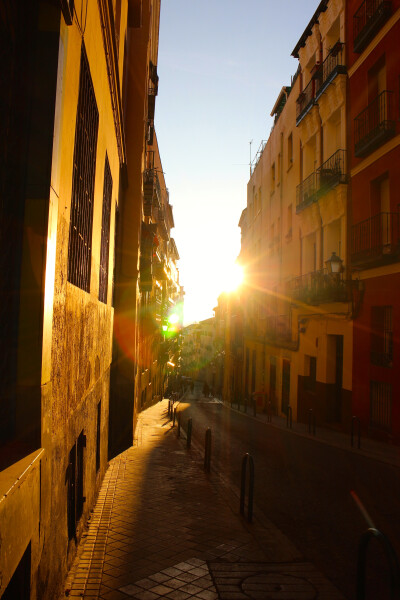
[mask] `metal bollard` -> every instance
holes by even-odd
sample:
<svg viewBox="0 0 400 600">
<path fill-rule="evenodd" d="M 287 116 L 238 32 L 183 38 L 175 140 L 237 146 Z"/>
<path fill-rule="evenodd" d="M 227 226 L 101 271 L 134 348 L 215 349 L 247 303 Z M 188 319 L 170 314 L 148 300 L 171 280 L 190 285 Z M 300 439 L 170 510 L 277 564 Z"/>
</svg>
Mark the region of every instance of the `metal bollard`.
<svg viewBox="0 0 400 600">
<path fill-rule="evenodd" d="M 178 439 L 180 437 L 181 425 L 181 413 L 180 410 L 177 414 L 177 423 L 178 421 L 177 435 Z"/>
<path fill-rule="evenodd" d="M 204 466 L 204 470 L 209 473 L 210 472 L 211 452 L 211 429 L 207 428 L 205 435 L 205 445 Z"/>
<path fill-rule="evenodd" d="M 358 449 L 360 449 L 361 437 L 361 423 L 360 419 L 356 416 L 352 416 L 351 429 L 351 445 L 353 448 L 354 444 L 354 424 L 357 423 L 357 427 L 358 445 L 357 444 Z"/>
<path fill-rule="evenodd" d="M 177 408 L 173 409 L 173 427 L 175 426 L 176 416 L 177 409 L 175 409 Z"/>
<path fill-rule="evenodd" d="M 270 400 L 267 404 L 267 422 L 271 423 L 272 421 L 272 409 L 271 402 Z"/>
<path fill-rule="evenodd" d="M 192 418 L 190 418 L 188 419 L 187 432 L 187 448 L 189 449 L 191 446 L 192 428 Z"/>
<path fill-rule="evenodd" d="M 244 515 L 245 509 L 245 490 L 246 478 L 247 462 L 249 462 L 249 479 L 248 502 L 248 514 L 247 519 L 250 524 L 252 522 L 253 508 L 254 486 L 254 462 L 252 456 L 247 453 L 243 457 L 242 461 L 241 478 L 240 506 L 240 514 Z"/>
<path fill-rule="evenodd" d="M 313 409 L 309 409 L 308 412 L 308 432 L 311 436 L 312 433 L 315 437 L 316 433 L 316 421 L 315 416 L 313 412 Z"/>
<path fill-rule="evenodd" d="M 287 408 L 287 428 L 293 429 L 292 428 L 292 408 L 293 407 L 289 406 Z"/>
<path fill-rule="evenodd" d="M 380 531 L 374 528 L 369 528 L 361 537 L 359 545 L 357 567 L 357 579 L 356 600 L 365 600 L 366 596 L 365 590 L 366 570 L 366 557 L 368 544 L 372 538 L 377 539 L 383 547 L 390 570 L 390 599 L 395 600 L 400 597 L 400 570 L 397 556 L 389 539 Z"/>
</svg>

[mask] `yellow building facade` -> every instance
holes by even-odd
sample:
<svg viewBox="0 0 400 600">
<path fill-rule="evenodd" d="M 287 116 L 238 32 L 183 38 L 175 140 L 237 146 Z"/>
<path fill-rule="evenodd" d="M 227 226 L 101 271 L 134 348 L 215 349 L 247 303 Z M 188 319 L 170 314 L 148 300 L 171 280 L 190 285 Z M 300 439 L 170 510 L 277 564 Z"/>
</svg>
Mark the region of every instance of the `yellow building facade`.
<svg viewBox="0 0 400 600">
<path fill-rule="evenodd" d="M 141 233 L 140 271 L 139 284 L 140 293 L 139 314 L 139 339 L 137 395 L 140 400 L 140 408 L 146 407 L 153 402 L 161 399 L 168 384 L 168 374 L 177 370 L 178 366 L 177 361 L 179 357 L 178 338 L 182 322 L 183 290 L 180 285 L 178 264 L 179 255 L 175 241 L 171 234 L 171 230 L 174 226 L 173 211 L 165 181 L 156 135 L 154 132 L 151 143 L 147 142 L 145 168 L 143 172 L 143 218 Z"/>
<path fill-rule="evenodd" d="M 282 89 L 272 110 L 274 125 L 268 140 L 262 143 L 253 162 L 247 193 L 247 206 L 239 222 L 242 232 L 242 248 L 239 259 L 245 270 L 245 285 L 241 291 L 243 332 L 242 389 L 235 391 L 247 399 L 257 395 L 259 409 L 268 410 L 277 415 L 285 415 L 290 406 L 294 419 L 306 422 L 311 414 L 318 422 L 344 427 L 351 415 L 352 345 L 352 318 L 354 311 L 351 289 L 347 274 L 347 190 L 346 121 L 345 9 L 344 2 L 321 2 L 293 52 L 293 56 L 299 59 L 299 68 L 290 85 Z"/>
<path fill-rule="evenodd" d="M 133 439 L 135 412 L 141 401 L 135 396 L 135 367 L 140 350 L 138 337 L 139 269 L 141 226 L 143 219 L 143 173 L 146 157 L 146 144 L 154 124 L 149 107 L 154 99 L 160 5 L 159 0 L 134 0 L 55 2 L 36 0 L 28 3 L 1 1 L 2 36 L 0 43 L 5 60 L 7 85 L 0 119 L 1 145 L 1 267 L 2 305 L 0 328 L 2 332 L 0 464 L 0 510 L 1 532 L 0 565 L 0 597 L 52 600 L 59 596 L 65 574 L 72 561 L 103 478 L 109 458 Z"/>
</svg>

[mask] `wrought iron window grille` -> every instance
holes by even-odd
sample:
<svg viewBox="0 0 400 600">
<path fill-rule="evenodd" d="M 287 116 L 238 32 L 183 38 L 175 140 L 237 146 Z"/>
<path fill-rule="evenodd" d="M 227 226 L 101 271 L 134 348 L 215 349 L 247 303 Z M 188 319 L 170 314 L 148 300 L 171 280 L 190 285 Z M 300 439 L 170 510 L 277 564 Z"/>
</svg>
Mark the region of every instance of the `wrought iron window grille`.
<svg viewBox="0 0 400 600">
<path fill-rule="evenodd" d="M 99 115 L 89 65 L 84 46 L 82 44 L 80 68 L 80 80 L 75 135 L 71 208 L 68 257 L 68 281 L 85 291 L 89 292 L 90 288 L 94 191 Z"/>
</svg>

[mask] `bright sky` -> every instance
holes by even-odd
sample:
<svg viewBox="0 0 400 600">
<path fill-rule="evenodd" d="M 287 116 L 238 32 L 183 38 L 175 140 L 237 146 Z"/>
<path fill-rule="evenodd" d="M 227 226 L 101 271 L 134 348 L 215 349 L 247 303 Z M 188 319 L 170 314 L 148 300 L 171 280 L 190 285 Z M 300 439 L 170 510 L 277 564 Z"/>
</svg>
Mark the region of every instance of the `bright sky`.
<svg viewBox="0 0 400 600">
<path fill-rule="evenodd" d="M 174 0 L 161 0 L 161 12 L 158 72 L 160 79 L 155 123 L 165 177 L 174 211 L 175 228 L 172 232 L 180 255 L 180 282 L 185 288 L 184 324 L 211 317 L 219 295 L 230 282 L 230 273 L 240 249 L 240 231 L 238 224 L 241 212 L 246 205 L 246 188 L 249 177 L 249 143 L 251 139 L 253 157 L 262 139 L 268 139 L 272 123 L 270 112 L 283 85 L 289 85 L 299 63 L 290 54 L 319 4 L 319 0 Z"/>
</svg>

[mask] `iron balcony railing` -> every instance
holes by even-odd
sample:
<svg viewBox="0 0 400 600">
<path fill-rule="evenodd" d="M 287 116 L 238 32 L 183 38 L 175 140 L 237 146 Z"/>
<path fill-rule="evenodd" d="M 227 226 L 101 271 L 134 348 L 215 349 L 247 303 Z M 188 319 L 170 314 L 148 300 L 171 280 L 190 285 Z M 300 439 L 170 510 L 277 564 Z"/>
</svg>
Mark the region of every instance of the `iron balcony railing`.
<svg viewBox="0 0 400 600">
<path fill-rule="evenodd" d="M 399 249 L 399 213 L 384 213 L 376 215 L 352 226 L 351 231 L 351 259 L 353 264 L 364 264 L 372 261 L 389 259 L 393 259 L 398 255 Z"/>
<path fill-rule="evenodd" d="M 361 53 L 367 45 L 375 36 L 392 13 L 392 2 L 387 0 L 364 0 L 359 7 L 353 17 L 353 46 L 354 52 Z"/>
<path fill-rule="evenodd" d="M 315 81 L 315 98 L 318 99 L 337 75 L 340 74 L 346 74 L 347 70 L 345 64 L 345 48 L 343 42 L 337 42 L 331 50 L 323 62 L 316 71 L 313 77 Z"/>
<path fill-rule="evenodd" d="M 163 238 L 164 239 L 168 239 L 168 230 L 166 222 L 165 210 L 163 206 L 160 206 L 157 211 L 156 219 L 157 221 L 158 227 Z"/>
<path fill-rule="evenodd" d="M 251 175 L 253 174 L 258 163 L 261 157 L 267 143 L 267 141 L 265 140 L 261 140 L 261 142 L 255 156 L 251 162 L 250 169 Z"/>
<path fill-rule="evenodd" d="M 389 139 L 395 135 L 395 124 L 393 106 L 393 91 L 384 90 L 354 119 L 354 134 L 355 156 L 362 157 L 366 156 Z"/>
<path fill-rule="evenodd" d="M 317 182 L 317 174 L 315 171 L 297 186 L 296 191 L 296 211 L 297 213 L 307 206 L 311 204 L 317 200 L 318 187 Z"/>
<path fill-rule="evenodd" d="M 144 256 L 140 256 L 140 268 L 139 287 L 142 292 L 149 292 L 152 290 L 153 282 L 153 273 L 152 260 Z"/>
<path fill-rule="evenodd" d="M 157 171 L 154 169 L 146 169 L 143 173 L 143 185 L 144 207 L 144 212 L 145 216 L 152 216 L 154 206 L 155 208 L 159 207 L 161 199 L 161 189 L 160 185 Z"/>
<path fill-rule="evenodd" d="M 344 302 L 349 299 L 349 295 L 346 282 L 342 279 L 340 274 L 328 273 L 327 269 L 320 269 L 295 278 L 288 284 L 288 293 L 293 299 L 307 304 L 317 304 L 333 302 Z"/>
<path fill-rule="evenodd" d="M 315 82 L 312 78 L 306 87 L 305 87 L 299 95 L 296 101 L 296 125 L 298 125 L 302 119 L 310 109 L 314 103 L 315 89 Z"/>
<path fill-rule="evenodd" d="M 165 270 L 166 265 L 166 261 L 158 255 L 156 256 L 158 257 L 153 257 L 153 272 L 155 277 L 160 281 L 164 281 L 168 278 L 167 274 Z"/>
<path fill-rule="evenodd" d="M 143 187 L 144 201 L 152 203 L 154 191 L 155 173 L 155 169 L 147 169 L 143 171 Z"/>
<path fill-rule="evenodd" d="M 320 195 L 325 193 L 338 184 L 347 182 L 346 167 L 346 151 L 339 149 L 321 165 L 317 171 L 317 179 L 316 184 Z"/>
<path fill-rule="evenodd" d="M 323 163 L 320 167 L 297 186 L 296 193 L 296 212 L 298 213 L 311 204 L 316 201 L 334 187 L 339 184 L 343 184 L 347 183 L 346 161 L 346 151 L 339 149 Z"/>
<path fill-rule="evenodd" d="M 371 363 L 377 366 L 386 367 L 392 367 L 392 360 L 393 358 L 392 353 L 388 353 L 376 351 L 371 351 L 370 356 Z"/>
</svg>

